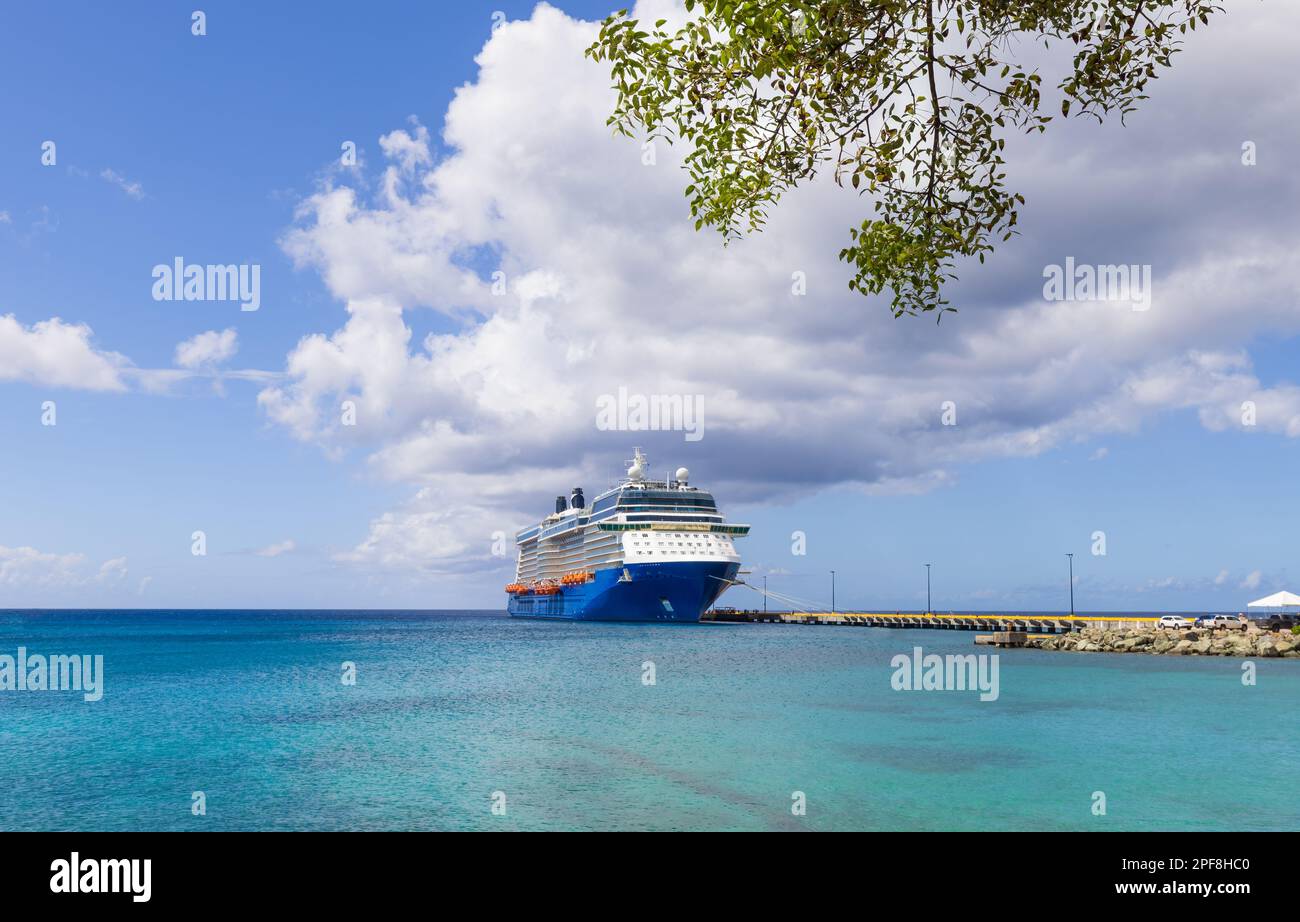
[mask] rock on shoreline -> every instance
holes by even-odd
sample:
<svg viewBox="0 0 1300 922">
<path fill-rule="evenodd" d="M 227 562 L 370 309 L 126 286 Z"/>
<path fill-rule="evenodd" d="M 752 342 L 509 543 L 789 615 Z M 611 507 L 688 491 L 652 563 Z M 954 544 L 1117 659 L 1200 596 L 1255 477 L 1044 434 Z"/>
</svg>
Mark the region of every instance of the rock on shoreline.
<svg viewBox="0 0 1300 922">
<path fill-rule="evenodd" d="M 1112 629 L 1089 627 L 1074 633 L 1029 638 L 1024 646 L 1041 649 L 1080 652 L 1142 653 L 1172 655 L 1300 658 L 1300 636 L 1289 633 L 1263 632 L 1253 626 L 1247 631 L 1198 629 L 1174 630 L 1151 628 L 1129 629 Z"/>
</svg>

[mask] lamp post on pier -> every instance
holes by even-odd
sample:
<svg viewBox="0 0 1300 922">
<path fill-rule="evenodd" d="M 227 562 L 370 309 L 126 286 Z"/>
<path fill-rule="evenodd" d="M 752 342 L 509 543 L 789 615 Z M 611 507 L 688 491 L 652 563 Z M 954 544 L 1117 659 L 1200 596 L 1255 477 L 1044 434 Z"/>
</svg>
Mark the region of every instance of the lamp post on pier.
<svg viewBox="0 0 1300 922">
<path fill-rule="evenodd" d="M 1072 569 L 1073 557 L 1073 553 L 1067 553 L 1066 555 L 1069 560 L 1069 586 L 1070 608 L 1070 614 L 1072 618 L 1075 615 L 1073 589 L 1073 574 Z"/>
<path fill-rule="evenodd" d="M 926 562 L 925 566 L 926 570 L 927 588 L 927 607 L 926 612 L 927 616 L 932 613 L 931 596 L 931 564 Z"/>
<path fill-rule="evenodd" d="M 833 615 L 836 609 L 835 598 L 835 570 L 829 570 L 832 578 L 832 599 L 831 614 Z"/>
</svg>

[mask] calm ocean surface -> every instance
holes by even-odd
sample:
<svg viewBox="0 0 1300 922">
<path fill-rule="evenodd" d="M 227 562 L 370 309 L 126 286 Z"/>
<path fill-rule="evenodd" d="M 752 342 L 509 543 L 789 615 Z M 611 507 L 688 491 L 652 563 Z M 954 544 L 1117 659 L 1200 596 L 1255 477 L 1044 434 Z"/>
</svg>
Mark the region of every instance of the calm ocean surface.
<svg viewBox="0 0 1300 922">
<path fill-rule="evenodd" d="M 1300 765 L 1300 660 L 1257 660 L 1257 685 L 1244 686 L 1239 660 L 1002 651 L 999 700 L 983 703 L 974 692 L 894 692 L 890 659 L 919 645 L 928 653 L 977 653 L 971 633 L 764 625 L 635 626 L 514 621 L 493 612 L 0 612 L 0 654 L 103 654 L 104 699 L 88 704 L 75 692 L 0 691 L 0 829 L 338 829 L 1300 829 L 1300 804 L 1291 794 Z M 207 816 L 191 815 L 193 791 L 206 793 Z M 807 816 L 790 813 L 794 790 L 807 795 Z M 356 686 L 340 683 L 344 661 L 357 664 Z M 1107 816 L 1092 815 L 1093 791 L 1105 792 Z M 490 813 L 495 791 L 506 793 L 506 816 Z M 657 685 L 641 683 L 645 661 L 655 664 Z"/>
</svg>

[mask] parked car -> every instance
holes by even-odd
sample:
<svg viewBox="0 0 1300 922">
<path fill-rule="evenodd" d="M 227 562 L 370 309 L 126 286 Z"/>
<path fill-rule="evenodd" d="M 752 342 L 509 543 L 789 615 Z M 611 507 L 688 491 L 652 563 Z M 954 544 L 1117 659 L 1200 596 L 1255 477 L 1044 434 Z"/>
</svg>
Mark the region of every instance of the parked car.
<svg viewBox="0 0 1300 922">
<path fill-rule="evenodd" d="M 1160 618 L 1157 627 L 1161 629 L 1177 629 L 1179 630 L 1191 628 L 1192 624 L 1189 620 L 1181 616 L 1165 615 Z"/>
<path fill-rule="evenodd" d="M 1262 618 L 1256 619 L 1256 623 L 1263 631 L 1290 631 L 1296 622 L 1290 615 L 1286 615 L 1273 614 Z"/>
<path fill-rule="evenodd" d="M 1203 615 L 1197 617 L 1194 622 L 1194 627 L 1200 629 L 1209 629 L 1213 627 L 1214 615 Z"/>
<path fill-rule="evenodd" d="M 1243 631 L 1247 629 L 1248 623 L 1246 619 L 1239 615 L 1224 615 L 1220 614 L 1213 617 L 1211 627 L 1215 629 L 1240 630 Z"/>
</svg>

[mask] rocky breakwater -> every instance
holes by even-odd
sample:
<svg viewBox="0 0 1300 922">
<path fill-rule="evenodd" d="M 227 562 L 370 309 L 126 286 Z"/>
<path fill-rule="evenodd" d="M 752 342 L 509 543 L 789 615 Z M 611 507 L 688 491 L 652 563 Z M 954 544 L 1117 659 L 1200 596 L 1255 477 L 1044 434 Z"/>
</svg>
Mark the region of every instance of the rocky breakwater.
<svg viewBox="0 0 1300 922">
<path fill-rule="evenodd" d="M 1300 636 L 1287 632 L 1263 632 L 1252 626 L 1249 630 L 1210 630 L 1202 629 L 1174 630 L 1151 628 L 1127 629 L 1107 629 L 1099 627 L 1088 627 L 1074 633 L 1029 638 L 1025 646 L 1048 650 L 1084 652 L 1139 653 L 1167 655 L 1300 658 Z"/>
</svg>

